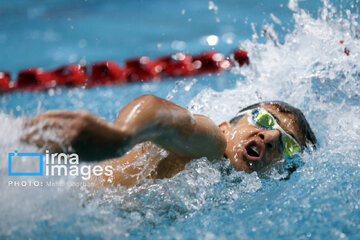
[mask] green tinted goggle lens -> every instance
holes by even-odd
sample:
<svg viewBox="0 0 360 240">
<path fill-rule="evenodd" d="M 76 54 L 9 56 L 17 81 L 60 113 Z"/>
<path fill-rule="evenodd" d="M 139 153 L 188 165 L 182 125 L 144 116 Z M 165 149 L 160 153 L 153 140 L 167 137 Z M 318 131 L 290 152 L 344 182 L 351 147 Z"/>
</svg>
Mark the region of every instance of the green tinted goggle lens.
<svg viewBox="0 0 360 240">
<path fill-rule="evenodd" d="M 270 129 L 274 129 L 275 124 L 275 120 L 272 115 L 271 115 L 266 111 L 262 109 L 257 109 L 252 112 L 252 117 L 255 123 L 261 127 Z M 301 152 L 301 150 L 298 144 L 291 138 L 287 135 L 282 132 L 282 139 L 283 153 L 286 158 L 292 158 L 296 155 Z"/>
<path fill-rule="evenodd" d="M 262 110 L 255 110 L 253 113 L 253 119 L 255 122 L 257 124 L 262 127 L 267 128 L 272 128 L 275 124 L 275 122 L 272 116 L 267 113 L 266 111 Z"/>
<path fill-rule="evenodd" d="M 286 136 L 285 136 L 283 137 L 282 138 L 283 152 L 285 156 L 291 158 L 295 156 L 295 155 L 301 151 L 297 143 L 292 139 Z"/>
</svg>

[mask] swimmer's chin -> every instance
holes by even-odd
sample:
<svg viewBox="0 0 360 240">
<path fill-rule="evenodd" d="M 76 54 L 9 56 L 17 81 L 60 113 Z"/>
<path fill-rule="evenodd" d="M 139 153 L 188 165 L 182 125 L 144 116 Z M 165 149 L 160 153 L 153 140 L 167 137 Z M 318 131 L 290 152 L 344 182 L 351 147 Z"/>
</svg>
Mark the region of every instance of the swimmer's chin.
<svg viewBox="0 0 360 240">
<path fill-rule="evenodd" d="M 249 163 L 243 159 L 243 156 L 241 156 L 237 158 L 239 159 L 230 159 L 230 161 L 233 167 L 238 171 L 245 171 L 247 173 L 251 173 L 255 171 L 255 169 L 252 169 Z"/>
</svg>

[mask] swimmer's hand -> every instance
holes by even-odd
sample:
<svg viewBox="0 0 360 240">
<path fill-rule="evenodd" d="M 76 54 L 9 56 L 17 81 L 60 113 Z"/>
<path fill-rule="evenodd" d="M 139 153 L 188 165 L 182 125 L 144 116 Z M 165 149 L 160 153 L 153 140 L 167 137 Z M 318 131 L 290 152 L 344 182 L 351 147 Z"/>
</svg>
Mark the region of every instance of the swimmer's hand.
<svg viewBox="0 0 360 240">
<path fill-rule="evenodd" d="M 48 150 L 52 152 L 76 152 L 82 160 L 100 160 L 120 156 L 132 147 L 128 145 L 128 137 L 114 125 L 86 111 L 72 111 L 56 110 L 50 111 L 40 114 L 33 118 L 26 118 L 23 122 L 23 135 L 21 139 L 24 142 L 36 145 L 44 151 Z"/>
</svg>

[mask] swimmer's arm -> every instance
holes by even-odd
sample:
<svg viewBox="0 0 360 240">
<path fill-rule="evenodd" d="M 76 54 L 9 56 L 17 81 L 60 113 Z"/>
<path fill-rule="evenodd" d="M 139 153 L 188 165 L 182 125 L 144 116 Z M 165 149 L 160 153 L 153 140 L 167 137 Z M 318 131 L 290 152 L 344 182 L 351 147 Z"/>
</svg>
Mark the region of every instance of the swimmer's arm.
<svg viewBox="0 0 360 240">
<path fill-rule="evenodd" d="M 133 100 L 122 109 L 114 123 L 109 123 L 104 120 L 85 111 L 69 111 L 59 110 L 43 113 L 33 118 L 24 119 L 24 129 L 22 141 L 36 145 L 44 150 L 67 152 L 73 151 L 87 159 L 94 159 L 101 157 L 102 159 L 116 157 L 131 149 L 135 144 L 147 141 L 152 141 L 170 152 L 182 157 L 189 158 L 207 157 L 211 159 L 222 156 L 226 146 L 226 141 L 220 129 L 209 119 L 202 115 L 193 115 L 185 109 L 169 101 L 150 95 L 144 95 Z"/>
<path fill-rule="evenodd" d="M 151 141 L 161 146 L 165 149 L 179 156 L 187 158 L 196 158 L 205 157 L 212 159 L 221 157 L 225 151 L 226 143 L 225 137 L 220 129 L 215 123 L 205 116 L 197 114 L 193 115 L 187 110 L 167 100 L 151 95 L 144 95 L 133 100 L 120 111 L 117 118 L 114 123 L 125 135 L 129 136 L 131 146 L 141 142 L 147 141 Z"/>
<path fill-rule="evenodd" d="M 33 118 L 27 118 L 23 119 L 23 133 L 21 139 L 24 142 L 36 145 L 43 150 L 48 150 L 52 152 L 74 152 L 80 155 L 83 159 L 90 160 L 95 159 L 99 160 L 118 156 L 130 149 L 123 149 L 127 140 L 123 133 L 114 125 L 84 110 L 76 111 L 55 110 L 42 113 Z M 96 159 L 100 157 L 102 159 Z"/>
</svg>

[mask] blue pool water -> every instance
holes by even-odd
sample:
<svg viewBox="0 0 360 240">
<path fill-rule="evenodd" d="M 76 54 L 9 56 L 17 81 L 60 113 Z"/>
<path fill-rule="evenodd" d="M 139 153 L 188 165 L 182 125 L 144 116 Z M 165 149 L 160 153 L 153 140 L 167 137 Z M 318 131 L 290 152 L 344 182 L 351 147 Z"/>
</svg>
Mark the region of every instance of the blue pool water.
<svg viewBox="0 0 360 240">
<path fill-rule="evenodd" d="M 144 55 L 155 57 L 179 51 L 195 54 L 212 48 L 226 54 L 239 45 L 249 52 L 251 66 L 218 75 L 172 79 L 158 83 L 133 84 L 125 86 L 98 87 L 90 89 L 59 89 L 38 93 L 14 93 L 0 96 L 0 149 L 2 153 L 0 165 L 0 239 L 86 239 L 266 239 L 360 239 L 360 49 L 359 0 L 347 1 L 184 1 L 55 1 L 25 1 L 0 1 L 0 69 L 9 70 L 14 76 L 22 67 L 37 66 L 50 69 L 63 64 L 82 61 L 89 63 L 105 59 L 112 59 L 122 64 L 126 58 Z M 212 164 L 206 159 L 198 159 L 187 166 L 186 170 L 170 179 L 165 179 L 126 190 L 103 187 L 95 192 L 83 187 L 70 187 L 71 183 L 79 183 L 79 178 L 63 177 L 43 177 L 43 181 L 55 181 L 65 186 L 17 187 L 8 186 L 8 180 L 30 181 L 39 179 L 35 177 L 8 177 L 7 153 L 16 150 L 25 152 L 38 151 L 34 147 L 19 143 L 21 116 L 32 116 L 50 109 L 86 109 L 110 121 L 114 120 L 119 110 L 134 97 L 148 93 L 170 99 L 194 112 L 210 116 L 217 123 L 231 118 L 240 108 L 261 100 L 282 100 L 302 109 L 318 138 L 319 146 L 317 151 L 303 156 L 303 165 L 286 181 L 279 181 L 282 176 L 275 168 L 261 179 L 256 173 L 234 172 L 226 162 Z M 208 35 L 218 35 L 218 43 L 210 47 L 205 40 Z M 348 57 L 344 52 L 345 46 L 351 51 Z"/>
</svg>

